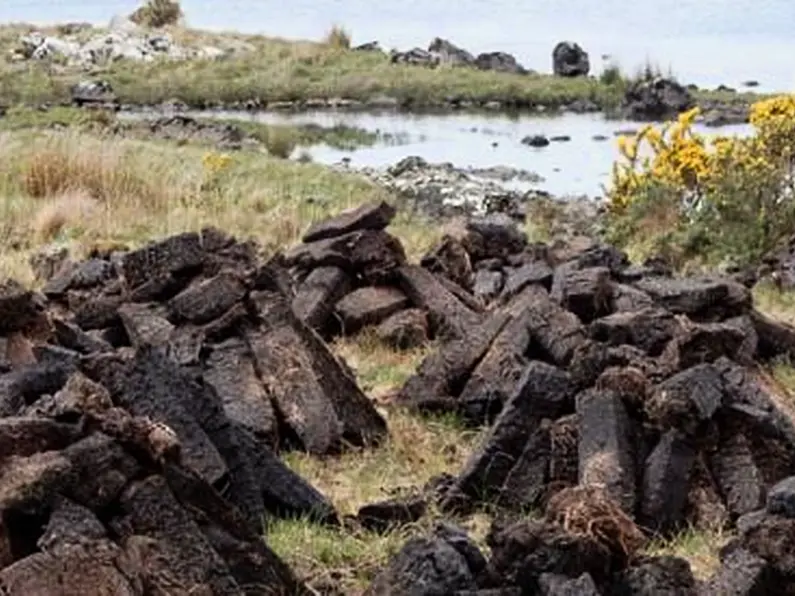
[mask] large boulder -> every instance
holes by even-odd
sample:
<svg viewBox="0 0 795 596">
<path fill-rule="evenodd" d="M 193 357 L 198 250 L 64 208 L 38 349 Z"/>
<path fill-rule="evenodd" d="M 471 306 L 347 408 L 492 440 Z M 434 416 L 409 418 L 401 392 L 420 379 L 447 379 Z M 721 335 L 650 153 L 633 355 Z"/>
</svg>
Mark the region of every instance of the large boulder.
<svg viewBox="0 0 795 596">
<path fill-rule="evenodd" d="M 488 52 L 479 54 L 475 60 L 475 65 L 482 70 L 488 70 L 507 73 L 518 74 L 528 74 L 529 71 L 519 63 L 514 56 L 508 53 L 498 52 Z"/>
<path fill-rule="evenodd" d="M 474 56 L 467 51 L 457 46 L 448 40 L 437 37 L 429 43 L 428 51 L 432 54 L 438 57 L 441 64 L 448 64 L 454 66 L 469 66 L 473 64 L 475 60 Z"/>
<path fill-rule="evenodd" d="M 587 76 L 590 69 L 590 63 L 588 54 L 577 43 L 566 41 L 562 41 L 557 44 L 553 50 L 552 54 L 553 66 L 553 71 L 556 76 L 572 77 L 583 76 Z"/>
<path fill-rule="evenodd" d="M 671 79 L 660 77 L 641 80 L 635 83 L 626 91 L 622 106 L 625 116 L 632 119 L 643 120 L 662 120 L 672 117 L 695 106 L 695 101 L 691 93 L 686 87 Z"/>
</svg>

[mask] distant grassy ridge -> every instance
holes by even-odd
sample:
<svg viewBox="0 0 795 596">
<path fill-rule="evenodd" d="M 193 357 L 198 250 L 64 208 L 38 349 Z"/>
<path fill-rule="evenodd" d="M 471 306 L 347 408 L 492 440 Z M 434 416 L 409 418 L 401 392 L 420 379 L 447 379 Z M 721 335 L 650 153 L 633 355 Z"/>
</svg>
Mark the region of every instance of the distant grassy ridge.
<svg viewBox="0 0 795 596">
<path fill-rule="evenodd" d="M 572 79 L 543 74 L 521 75 L 484 71 L 466 67 L 440 66 L 434 69 L 418 66 L 391 64 L 387 56 L 381 53 L 350 50 L 346 45 L 344 35 L 338 31 L 323 42 L 295 41 L 230 33 L 223 34 L 169 27 L 164 29 L 178 43 L 186 45 L 213 45 L 223 49 L 249 45 L 249 51 L 241 51 L 220 60 L 162 61 L 151 63 L 119 62 L 91 73 L 110 82 L 122 103 L 140 105 L 154 105 L 177 98 L 192 107 L 239 104 L 252 101 L 262 104 L 338 98 L 366 102 L 386 97 L 395 100 L 406 109 L 419 109 L 445 106 L 454 101 L 480 105 L 495 101 L 505 108 L 560 107 L 579 100 L 589 100 L 606 110 L 620 102 L 628 78 L 620 76 L 577 78 Z M 70 68 L 31 62 L 0 62 L 0 97 L 4 102 L 35 104 L 69 101 L 69 86 L 88 75 Z M 760 95 L 719 91 L 700 91 L 695 94 L 700 100 L 724 103 L 748 103 Z M 27 26 L 13 25 L 0 29 L 0 49 L 4 54 L 15 45 Z M 92 35 L 90 31 L 79 34 L 86 39 Z"/>
</svg>

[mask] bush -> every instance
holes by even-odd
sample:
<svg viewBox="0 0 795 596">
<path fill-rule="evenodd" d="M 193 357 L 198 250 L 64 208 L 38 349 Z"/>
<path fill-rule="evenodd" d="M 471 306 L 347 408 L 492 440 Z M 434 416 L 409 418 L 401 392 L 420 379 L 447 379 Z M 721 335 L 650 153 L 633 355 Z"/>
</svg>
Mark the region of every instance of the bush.
<svg viewBox="0 0 795 596">
<path fill-rule="evenodd" d="M 661 127 L 645 126 L 635 137 L 619 137 L 620 159 L 614 164 L 611 185 L 607 193 L 610 209 L 609 228 L 612 241 L 637 249 L 642 253 L 657 251 L 670 254 L 681 263 L 694 258 L 711 263 L 721 260 L 742 264 L 754 262 L 795 231 L 795 211 L 793 167 L 795 154 L 795 96 L 782 96 L 755 103 L 751 109 L 751 123 L 756 131 L 748 138 L 720 137 L 709 139 L 693 130 L 697 108 L 680 115 L 678 119 Z"/>
<path fill-rule="evenodd" d="M 344 29 L 335 25 L 327 34 L 325 40 L 325 44 L 330 47 L 336 49 L 349 49 L 351 45 L 351 38 L 349 33 Z"/>
<path fill-rule="evenodd" d="M 624 83 L 625 78 L 619 65 L 615 64 L 607 65 L 599 76 L 600 83 L 611 86 L 615 86 Z"/>
<path fill-rule="evenodd" d="M 269 154 L 275 157 L 286 159 L 290 157 L 298 144 L 295 132 L 286 127 L 273 126 L 269 128 L 266 135 L 262 139 Z"/>
<path fill-rule="evenodd" d="M 147 0 L 146 3 L 130 15 L 130 19 L 137 24 L 147 27 L 155 28 L 159 28 L 170 25 L 175 25 L 182 19 L 183 15 L 180 4 L 178 0 Z"/>
</svg>

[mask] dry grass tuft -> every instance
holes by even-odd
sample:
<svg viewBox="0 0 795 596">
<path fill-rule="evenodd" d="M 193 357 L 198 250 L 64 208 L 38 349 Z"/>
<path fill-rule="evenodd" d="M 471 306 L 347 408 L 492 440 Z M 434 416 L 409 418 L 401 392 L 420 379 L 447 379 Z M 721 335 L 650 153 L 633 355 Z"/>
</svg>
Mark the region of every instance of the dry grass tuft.
<svg viewBox="0 0 795 596">
<path fill-rule="evenodd" d="M 478 431 L 465 429 L 456 419 L 448 417 L 433 418 L 416 416 L 398 409 L 386 408 L 382 412 L 386 417 L 390 434 L 384 445 L 376 449 L 351 451 L 333 459 L 323 459 L 300 453 L 290 453 L 285 457 L 288 464 L 327 495 L 343 514 L 355 514 L 363 505 L 421 489 L 430 479 L 441 474 L 457 471 L 470 455 L 480 435 Z"/>
<path fill-rule="evenodd" d="M 72 192 L 81 191 L 100 201 L 118 201 L 132 197 L 145 202 L 157 202 L 170 195 L 162 180 L 155 175 L 157 171 L 143 172 L 123 145 L 79 135 L 54 133 L 43 136 L 30 146 L 22 164 L 21 189 L 25 195 L 35 198 L 46 198 Z"/>
<path fill-rule="evenodd" d="M 354 338 L 342 338 L 335 341 L 333 348 L 337 354 L 341 356 L 356 373 L 359 384 L 366 393 L 376 400 L 387 401 L 391 394 L 404 384 L 410 375 L 414 373 L 422 359 L 428 354 L 431 346 L 402 352 L 394 351 L 379 340 L 372 329 L 365 329 Z"/>
<path fill-rule="evenodd" d="M 326 35 L 324 40 L 324 44 L 329 47 L 335 49 L 350 49 L 351 45 L 351 36 L 345 29 L 335 24 Z"/>
<path fill-rule="evenodd" d="M 96 215 L 99 206 L 96 200 L 83 192 L 73 191 L 42 202 L 38 207 L 33 218 L 31 233 L 37 242 L 48 243 L 57 238 L 65 229 L 77 226 L 84 226 L 91 217 Z"/>
</svg>

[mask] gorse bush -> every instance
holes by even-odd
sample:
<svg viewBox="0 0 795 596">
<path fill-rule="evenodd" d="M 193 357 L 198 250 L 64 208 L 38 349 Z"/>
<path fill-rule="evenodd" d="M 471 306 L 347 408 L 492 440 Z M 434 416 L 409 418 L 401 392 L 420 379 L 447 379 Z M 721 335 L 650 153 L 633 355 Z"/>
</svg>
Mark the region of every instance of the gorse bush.
<svg viewBox="0 0 795 596">
<path fill-rule="evenodd" d="M 147 0 L 146 3 L 130 15 L 130 20 L 140 25 L 153 28 L 159 28 L 170 25 L 175 25 L 180 21 L 183 16 L 180 4 L 178 0 Z"/>
<path fill-rule="evenodd" d="M 619 137 L 620 159 L 614 164 L 611 183 L 607 193 L 610 208 L 609 225 L 611 240 L 637 250 L 640 254 L 661 253 L 679 265 L 694 259 L 710 263 L 727 260 L 738 265 L 753 262 L 795 231 L 794 163 L 795 151 L 795 96 L 788 95 L 761 101 L 752 106 L 750 120 L 755 133 L 748 137 L 708 137 L 692 130 L 699 109 L 681 114 L 677 120 L 658 127 L 649 124 L 632 137 Z"/>
</svg>

